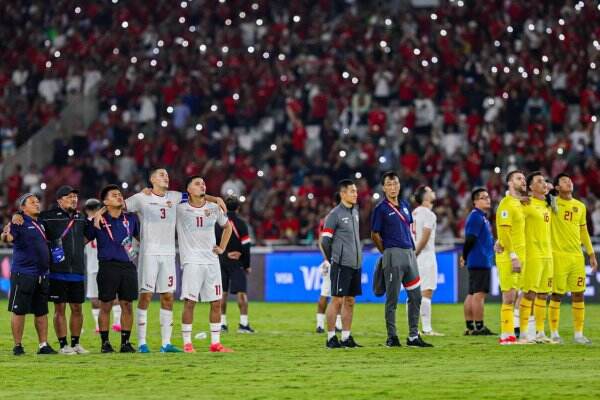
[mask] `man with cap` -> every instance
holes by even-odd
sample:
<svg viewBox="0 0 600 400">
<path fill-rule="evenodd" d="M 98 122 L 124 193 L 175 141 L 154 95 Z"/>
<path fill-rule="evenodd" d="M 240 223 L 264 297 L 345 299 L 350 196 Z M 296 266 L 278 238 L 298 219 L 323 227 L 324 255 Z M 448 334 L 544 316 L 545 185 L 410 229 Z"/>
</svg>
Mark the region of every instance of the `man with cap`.
<svg viewBox="0 0 600 400">
<path fill-rule="evenodd" d="M 11 325 L 14 342 L 13 354 L 18 356 L 25 354 L 22 342 L 26 314 L 35 314 L 35 327 L 38 334 L 39 344 L 38 354 L 57 354 L 47 342 L 48 322 L 47 318 L 48 310 L 48 293 L 49 255 L 46 234 L 43 225 L 39 224 L 40 204 L 39 200 L 34 194 L 28 193 L 19 198 L 18 203 L 22 215 L 23 223 L 19 225 L 9 224 L 5 226 L 0 236 L 0 240 L 6 243 L 13 243 L 13 256 L 11 268 L 11 286 L 9 298 L 8 309 L 12 313 Z"/>
<path fill-rule="evenodd" d="M 85 262 L 84 249 L 86 241 L 84 234 L 86 219 L 84 215 L 77 210 L 78 200 L 78 191 L 70 186 L 61 186 L 56 193 L 56 204 L 52 209 L 42 212 L 39 216 L 40 222 L 44 226 L 50 250 L 49 298 L 54 304 L 54 327 L 60 346 L 59 354 L 67 355 L 84 354 L 89 353 L 79 343 L 83 322 L 82 305 L 85 299 Z M 71 334 L 71 346 L 67 341 L 67 329 L 66 306 L 69 302 L 71 313 L 69 323 Z M 18 216 L 12 220 L 16 225 L 20 222 Z"/>
</svg>

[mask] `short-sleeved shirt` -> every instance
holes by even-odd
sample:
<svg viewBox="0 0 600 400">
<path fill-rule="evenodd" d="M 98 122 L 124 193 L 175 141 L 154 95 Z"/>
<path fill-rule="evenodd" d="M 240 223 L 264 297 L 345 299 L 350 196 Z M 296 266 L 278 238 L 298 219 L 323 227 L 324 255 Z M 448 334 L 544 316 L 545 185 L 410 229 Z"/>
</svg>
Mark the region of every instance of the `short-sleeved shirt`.
<svg viewBox="0 0 600 400">
<path fill-rule="evenodd" d="M 587 225 L 586 216 L 586 208 L 583 202 L 574 199 L 566 200 L 559 197 L 557 201 L 558 212 L 552 216 L 551 226 L 552 236 L 552 251 L 559 253 L 567 253 L 575 255 L 582 255 L 581 226 Z"/>
<path fill-rule="evenodd" d="M 215 227 L 217 223 L 221 226 L 225 226 L 229 219 L 217 204 L 207 202 L 203 207 L 195 207 L 188 203 L 179 204 L 176 208 L 177 214 L 177 231 L 181 263 L 186 264 L 190 263 L 197 264 L 217 264 L 219 259 L 217 255 L 212 252 L 213 248 L 216 244 Z"/>
<path fill-rule="evenodd" d="M 476 240 L 474 245 L 467 257 L 466 264 L 468 268 L 492 268 L 494 261 L 494 240 L 490 223 L 484 212 L 478 208 L 474 208 L 467 217 L 465 228 L 465 236 L 475 236 Z"/>
<path fill-rule="evenodd" d="M 428 208 L 423 206 L 418 206 L 412 213 L 413 219 L 412 230 L 414 242 L 418 243 L 422 236 L 425 228 L 431 229 L 431 233 L 427 242 L 421 251 L 421 254 L 426 254 L 435 255 L 435 235 L 437 223 L 437 218 L 434 212 Z"/>
<path fill-rule="evenodd" d="M 22 225 L 10 224 L 10 232 L 13 237 L 13 255 L 11 269 L 11 273 L 19 273 L 38 276 L 48 274 L 50 259 L 48 244 L 43 225 L 25 214 L 23 217 L 24 221 Z"/>
<path fill-rule="evenodd" d="M 105 261 L 130 262 L 129 257 L 122 244 L 124 239 L 128 237 L 138 237 L 140 226 L 139 221 L 136 215 L 132 213 L 127 212 L 121 214 L 118 218 L 114 218 L 108 213 L 104 214 L 104 222 L 101 223 L 101 228 L 99 229 L 94 226 L 92 221 L 88 221 L 85 230 L 85 235 L 88 240 L 96 239 L 99 262 Z"/>
<path fill-rule="evenodd" d="M 498 230 L 502 226 L 507 226 L 511 228 L 511 240 L 513 247 L 513 251 L 518 255 L 519 259 L 524 260 L 526 251 L 525 230 L 525 219 L 523 211 L 523 206 L 520 200 L 512 196 L 508 195 L 501 200 L 496 212 L 496 225 Z M 507 250 L 496 255 L 496 261 L 501 262 L 510 263 L 510 254 Z"/>
<path fill-rule="evenodd" d="M 379 233 L 382 239 L 384 248 L 395 248 L 414 249 L 414 244 L 410 228 L 410 224 L 414 223 L 411 212 L 410 207 L 405 201 L 400 200 L 398 208 L 389 201 L 385 199 L 376 206 L 373 212 L 371 222 L 371 231 Z"/>
<path fill-rule="evenodd" d="M 167 191 L 164 196 L 160 196 L 153 193 L 149 195 L 142 193 L 135 194 L 126 200 L 127 208 L 127 212 L 135 212 L 140 216 L 141 232 L 140 238 L 141 250 L 144 255 L 176 255 L 175 239 L 176 223 L 176 206 L 182 201 L 182 193 L 175 191 Z"/>
<path fill-rule="evenodd" d="M 529 204 L 523 206 L 525 218 L 526 250 L 526 255 L 527 259 L 542 258 L 552 258 L 551 233 L 551 211 L 545 200 L 543 200 L 531 197 Z"/>
</svg>

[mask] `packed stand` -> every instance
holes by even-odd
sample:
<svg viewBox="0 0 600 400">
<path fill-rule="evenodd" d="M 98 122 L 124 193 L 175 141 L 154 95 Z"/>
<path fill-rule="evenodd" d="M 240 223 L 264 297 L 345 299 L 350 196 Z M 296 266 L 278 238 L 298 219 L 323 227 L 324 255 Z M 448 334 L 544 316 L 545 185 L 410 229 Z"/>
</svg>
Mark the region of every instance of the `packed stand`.
<svg viewBox="0 0 600 400">
<path fill-rule="evenodd" d="M 4 156 L 45 122 L 43 109 L 50 108 L 54 117 L 69 93 L 90 92 L 99 82 L 100 116 L 86 131 L 77 131 L 69 143 L 55 142 L 53 164 L 44 167 L 24 166 L 3 184 L 3 215 L 8 216 L 18 193 L 25 189 L 51 193 L 60 183 L 80 187 L 84 198 L 95 196 L 102 185 L 118 181 L 132 193 L 147 185 L 145 178 L 150 167 L 165 166 L 171 174 L 171 188 L 181 190 L 185 175 L 204 175 L 210 194 L 243 196 L 242 214 L 251 222 L 257 243 L 310 244 L 317 238 L 319 222 L 334 202 L 335 182 L 348 176 L 357 180 L 363 237 L 368 238 L 370 212 L 379 199 L 379 175 L 387 169 L 399 170 L 405 198 L 421 183 L 437 190 L 438 240 L 448 243 L 461 238 L 472 187 L 484 184 L 496 203 L 504 193 L 503 175 L 511 169 L 542 170 L 550 177 L 564 170 L 572 173 L 578 196 L 587 202 L 589 225 L 596 236 L 600 234 L 600 90 L 600 9 L 594 2 L 496 1 L 483 2 L 443 1 L 440 8 L 373 7 L 367 2 L 324 0 L 312 2 L 224 1 L 115 1 L 98 3 L 58 1 L 51 10 L 38 1 L 26 7 L 2 4 L 2 37 L 17 37 L 0 48 L 0 118 Z"/>
</svg>

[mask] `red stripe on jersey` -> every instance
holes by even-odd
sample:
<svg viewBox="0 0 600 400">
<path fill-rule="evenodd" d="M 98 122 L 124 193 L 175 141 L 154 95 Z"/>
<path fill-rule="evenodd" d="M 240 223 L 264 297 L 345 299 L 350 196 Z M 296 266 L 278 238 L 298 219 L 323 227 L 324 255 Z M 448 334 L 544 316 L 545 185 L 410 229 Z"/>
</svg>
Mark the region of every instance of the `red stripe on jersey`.
<svg viewBox="0 0 600 400">
<path fill-rule="evenodd" d="M 330 228 L 323 228 L 322 233 L 328 233 L 332 234 L 334 233 L 334 229 Z"/>
</svg>

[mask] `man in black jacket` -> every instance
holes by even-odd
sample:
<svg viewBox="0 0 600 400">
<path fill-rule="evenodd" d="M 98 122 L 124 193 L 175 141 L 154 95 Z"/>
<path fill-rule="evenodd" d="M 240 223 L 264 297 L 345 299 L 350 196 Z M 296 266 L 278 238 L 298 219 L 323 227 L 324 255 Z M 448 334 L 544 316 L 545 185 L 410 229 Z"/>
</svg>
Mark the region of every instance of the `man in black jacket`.
<svg viewBox="0 0 600 400">
<path fill-rule="evenodd" d="M 89 353 L 79 343 L 83 322 L 82 305 L 85 299 L 84 281 L 85 277 L 84 247 L 86 242 L 84 235 L 86 216 L 77 210 L 78 196 L 78 191 L 70 186 L 61 186 L 56 193 L 57 203 L 55 207 L 41 213 L 39 218 L 45 229 L 50 250 L 49 301 L 54 302 L 54 326 L 60 346 L 59 354 L 67 355 L 84 354 Z M 71 346 L 68 345 L 67 336 L 66 302 L 70 305 L 71 313 L 69 323 L 71 334 Z"/>
<path fill-rule="evenodd" d="M 233 229 L 233 233 L 224 252 L 219 257 L 222 278 L 223 292 L 221 307 L 221 327 L 224 332 L 228 331 L 226 313 L 228 293 L 237 294 L 238 305 L 240 310 L 240 321 L 238 329 L 238 333 L 254 333 L 254 330 L 249 326 L 248 318 L 247 276 L 251 272 L 250 263 L 250 247 L 251 243 L 248 226 L 244 220 L 238 216 L 237 211 L 239 207 L 239 202 L 236 197 L 230 196 L 225 201 L 228 217 Z M 216 228 L 217 238 L 221 237 L 222 229 L 217 223 Z"/>
</svg>

